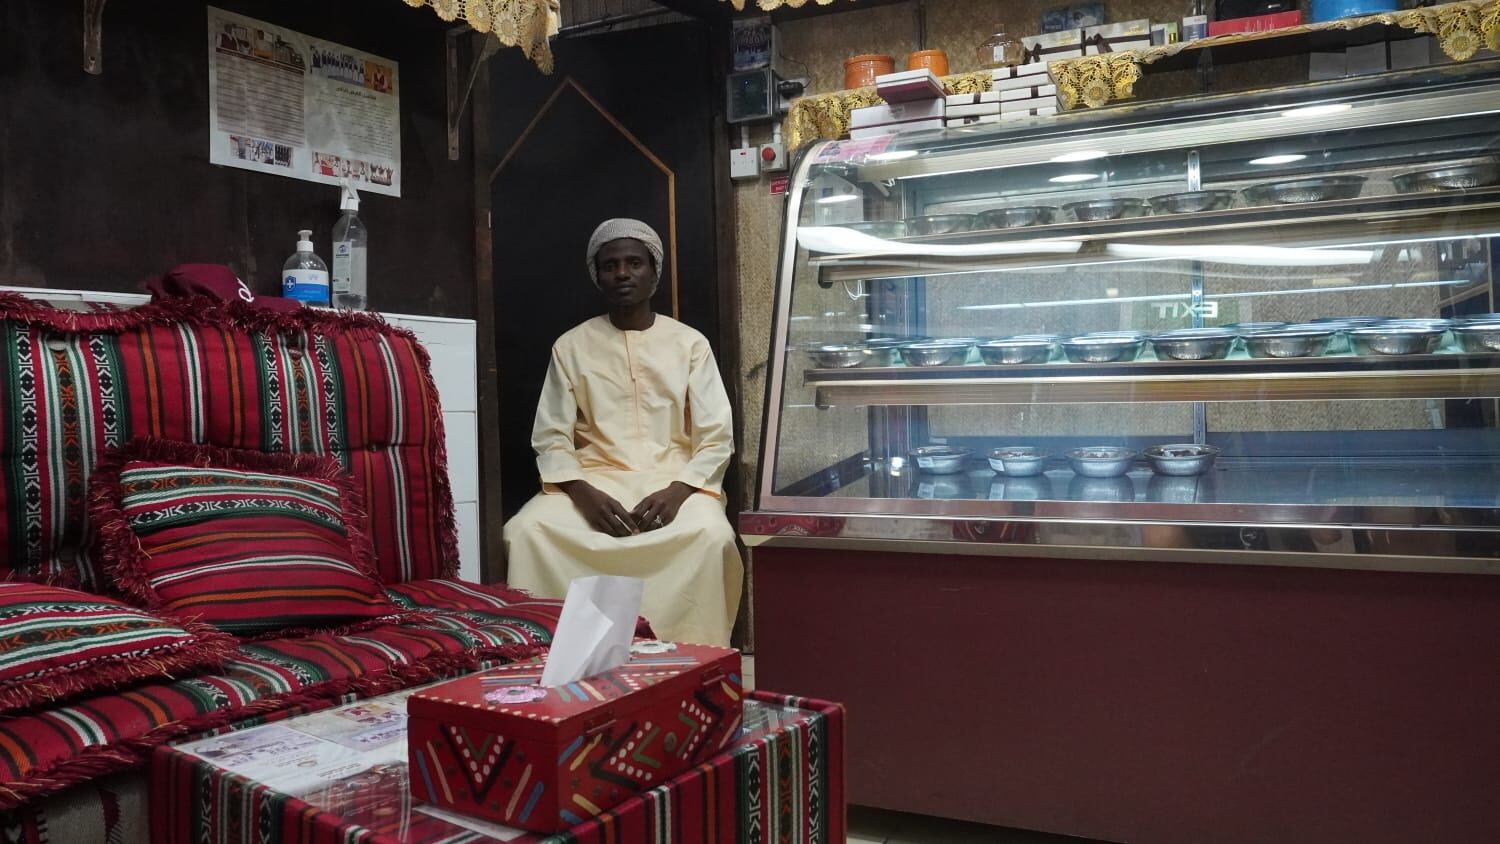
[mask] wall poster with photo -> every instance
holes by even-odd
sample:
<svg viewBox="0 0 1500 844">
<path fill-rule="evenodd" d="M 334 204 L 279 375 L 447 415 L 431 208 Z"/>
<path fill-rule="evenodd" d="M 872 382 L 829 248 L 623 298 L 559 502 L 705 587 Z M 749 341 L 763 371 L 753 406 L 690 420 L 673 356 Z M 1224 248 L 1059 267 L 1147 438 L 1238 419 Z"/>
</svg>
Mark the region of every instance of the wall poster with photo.
<svg viewBox="0 0 1500 844">
<path fill-rule="evenodd" d="M 209 6 L 208 11 L 210 133 L 210 163 L 330 184 L 348 180 L 361 191 L 401 196 L 399 68 L 397 62 Z"/>
</svg>

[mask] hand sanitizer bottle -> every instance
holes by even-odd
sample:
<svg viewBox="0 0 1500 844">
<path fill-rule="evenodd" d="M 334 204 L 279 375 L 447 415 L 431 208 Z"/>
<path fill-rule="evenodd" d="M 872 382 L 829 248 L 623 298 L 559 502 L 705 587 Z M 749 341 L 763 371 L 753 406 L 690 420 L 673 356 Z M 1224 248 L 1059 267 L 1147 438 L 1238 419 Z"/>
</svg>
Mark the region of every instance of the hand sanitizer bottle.
<svg viewBox="0 0 1500 844">
<path fill-rule="evenodd" d="M 296 253 L 285 262 L 283 274 L 283 297 L 299 300 L 306 304 L 326 306 L 329 302 L 329 277 L 326 264 L 314 253 L 310 230 L 300 230 Z"/>
<path fill-rule="evenodd" d="M 341 207 L 342 215 L 332 229 L 333 252 L 332 290 L 334 307 L 361 310 L 367 308 L 367 230 L 357 215 L 360 200 L 355 189 L 346 180 L 342 190 Z"/>
</svg>

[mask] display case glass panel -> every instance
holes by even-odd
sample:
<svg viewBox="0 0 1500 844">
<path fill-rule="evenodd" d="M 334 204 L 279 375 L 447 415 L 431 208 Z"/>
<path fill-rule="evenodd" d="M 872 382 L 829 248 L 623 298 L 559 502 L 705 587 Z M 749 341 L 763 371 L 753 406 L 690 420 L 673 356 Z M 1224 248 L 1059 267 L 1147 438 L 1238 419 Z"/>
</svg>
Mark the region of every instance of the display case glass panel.
<svg viewBox="0 0 1500 844">
<path fill-rule="evenodd" d="M 1493 527 L 1500 504 L 1500 322 L 1495 263 L 1500 234 L 1500 67 L 1492 62 L 1433 72 L 868 140 L 821 143 L 806 152 L 796 169 L 785 227 L 758 509 L 771 512 L 1068 517 L 1414 525 L 1437 519 Z"/>
</svg>

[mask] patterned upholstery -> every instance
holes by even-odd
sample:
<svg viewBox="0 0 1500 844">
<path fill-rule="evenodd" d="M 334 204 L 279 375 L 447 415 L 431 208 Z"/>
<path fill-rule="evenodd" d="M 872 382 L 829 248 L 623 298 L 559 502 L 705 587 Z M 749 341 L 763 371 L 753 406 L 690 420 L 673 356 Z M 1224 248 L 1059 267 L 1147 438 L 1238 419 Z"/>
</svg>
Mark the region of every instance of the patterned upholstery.
<svg viewBox="0 0 1500 844">
<path fill-rule="evenodd" d="M 153 440 L 136 440 L 122 451 L 109 450 L 91 485 L 91 518 L 99 538 L 95 545 L 119 588 L 147 607 L 182 618 L 193 618 L 235 635 L 283 637 L 296 628 L 328 628 L 388 621 L 397 613 L 375 573 L 362 510 L 347 475 L 334 459 L 313 455 L 279 455 Z"/>
<path fill-rule="evenodd" d="M 207 298 L 184 299 L 117 312 L 82 313 L 57 309 L 10 294 L 0 294 L 0 439 L 0 577 L 50 578 L 100 592 L 106 582 L 87 545 L 86 493 L 89 477 L 103 449 L 142 436 L 277 453 L 314 453 L 335 457 L 350 470 L 368 511 L 379 571 L 387 583 L 454 575 L 458 561 L 441 414 L 426 352 L 409 332 L 385 325 L 378 317 L 312 310 L 279 315 Z"/>
<path fill-rule="evenodd" d="M 324 634 L 243 644 L 221 673 L 133 687 L 127 691 L 82 698 L 56 708 L 0 719 L 0 810 L 11 809 L 31 799 L 59 792 L 68 786 L 142 762 L 156 745 L 184 736 L 261 723 L 330 706 L 338 701 L 387 691 L 533 655 L 550 642 L 561 607 L 560 602 L 532 600 L 504 588 L 479 587 L 470 610 L 417 625 L 389 625 L 350 635 Z M 443 583 L 406 584 L 413 592 L 449 593 Z M 512 612 L 488 599 L 519 598 Z M 471 584 L 461 584 L 454 591 L 476 589 Z M 392 591 L 392 598 L 400 604 L 403 594 Z"/>
</svg>

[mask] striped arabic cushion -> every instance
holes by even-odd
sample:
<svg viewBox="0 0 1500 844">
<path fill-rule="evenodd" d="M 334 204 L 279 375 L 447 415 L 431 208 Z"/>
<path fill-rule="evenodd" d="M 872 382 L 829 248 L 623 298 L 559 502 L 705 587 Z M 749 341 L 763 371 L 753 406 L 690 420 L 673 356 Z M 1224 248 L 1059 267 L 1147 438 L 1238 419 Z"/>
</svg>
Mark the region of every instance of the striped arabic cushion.
<svg viewBox="0 0 1500 844">
<path fill-rule="evenodd" d="M 371 551 L 352 484 L 335 460 L 313 456 L 271 455 L 149 440 L 132 443 L 101 466 L 94 476 L 95 511 L 104 557 L 120 585 L 145 605 L 184 618 L 193 618 L 240 636 L 371 623 L 402 612 L 389 600 L 371 565 Z"/>
<path fill-rule="evenodd" d="M 58 587 L 18 582 L 0 582 L 0 713 L 46 703 L 85 692 L 100 691 L 145 678 L 169 678 L 173 673 L 204 667 L 218 667 L 234 651 L 235 641 L 229 636 L 202 625 L 173 623 L 110 599 Z"/>
</svg>

